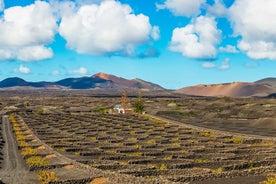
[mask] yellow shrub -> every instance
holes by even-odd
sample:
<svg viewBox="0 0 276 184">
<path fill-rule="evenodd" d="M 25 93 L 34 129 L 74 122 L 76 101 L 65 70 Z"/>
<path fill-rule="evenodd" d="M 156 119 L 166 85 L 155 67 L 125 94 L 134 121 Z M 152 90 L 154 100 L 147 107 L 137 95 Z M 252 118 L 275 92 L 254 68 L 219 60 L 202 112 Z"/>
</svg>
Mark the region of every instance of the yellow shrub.
<svg viewBox="0 0 276 184">
<path fill-rule="evenodd" d="M 260 184 L 276 184 L 276 174 L 268 176 L 266 181 L 261 182 Z"/>
<path fill-rule="evenodd" d="M 38 178 L 41 182 L 43 184 L 48 184 L 50 182 L 57 181 L 61 180 L 57 177 L 56 176 L 55 172 L 45 171 L 47 170 L 41 170 L 43 171 L 39 171 L 38 174 Z"/>
<path fill-rule="evenodd" d="M 28 147 L 24 148 L 23 148 L 21 152 L 21 155 L 24 156 L 29 155 L 33 155 L 38 154 L 38 150 Z"/>
<path fill-rule="evenodd" d="M 40 156 L 34 156 L 30 157 L 27 159 L 26 160 L 27 165 L 32 166 L 46 166 L 50 165 L 49 161 L 44 158 L 43 158 Z"/>
</svg>

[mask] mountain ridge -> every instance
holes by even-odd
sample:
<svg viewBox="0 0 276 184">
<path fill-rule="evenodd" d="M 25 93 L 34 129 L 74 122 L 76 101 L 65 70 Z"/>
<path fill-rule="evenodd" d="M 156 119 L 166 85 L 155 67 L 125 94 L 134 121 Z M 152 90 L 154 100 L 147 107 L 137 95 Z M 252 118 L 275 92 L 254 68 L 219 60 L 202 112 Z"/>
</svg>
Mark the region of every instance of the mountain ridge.
<svg viewBox="0 0 276 184">
<path fill-rule="evenodd" d="M 265 83 L 270 85 L 274 88 L 276 88 L 276 78 L 271 77 L 269 78 L 265 78 L 254 82 L 257 83 Z"/>
<path fill-rule="evenodd" d="M 0 81 L 0 88 L 5 88 L 26 87 L 30 88 L 59 89 L 99 89 L 97 88 L 104 89 L 118 89 L 131 88 L 136 89 L 134 88 L 149 90 L 166 90 L 159 85 L 139 79 L 127 79 L 113 75 L 101 72 L 88 77 L 88 76 L 76 78 L 67 78 L 54 82 L 48 82 L 44 81 L 36 82 L 29 82 L 22 79 L 18 77 L 14 77 L 3 79 L 5 80 Z"/>
<path fill-rule="evenodd" d="M 0 88 L 3 89 L 27 90 L 34 89 L 50 89 L 57 90 L 62 89 L 66 90 L 75 89 L 83 90 L 90 89 L 100 89 L 105 90 L 112 89 L 116 90 L 129 89 L 141 89 L 147 91 L 166 91 L 172 94 L 188 96 L 218 96 L 241 97 L 264 97 L 275 96 L 276 92 L 276 78 L 266 78 L 259 80 L 255 82 L 234 82 L 230 83 L 210 84 L 202 84 L 191 86 L 186 87 L 175 90 L 169 90 L 164 88 L 157 84 L 153 83 L 137 78 L 131 79 L 127 79 L 110 74 L 107 74 L 103 72 L 99 72 L 91 76 L 87 76 L 76 78 L 67 78 L 54 82 L 40 81 L 42 82 L 29 82 L 25 80 L 18 77 L 14 77 L 3 79 L 5 80 L 0 81 Z"/>
</svg>

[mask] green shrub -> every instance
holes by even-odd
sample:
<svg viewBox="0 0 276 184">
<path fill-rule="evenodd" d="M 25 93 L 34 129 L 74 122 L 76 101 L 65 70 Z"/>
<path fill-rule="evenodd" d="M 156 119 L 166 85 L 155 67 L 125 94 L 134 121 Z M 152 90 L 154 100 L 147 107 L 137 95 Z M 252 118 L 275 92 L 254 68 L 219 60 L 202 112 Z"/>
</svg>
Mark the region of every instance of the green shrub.
<svg viewBox="0 0 276 184">
<path fill-rule="evenodd" d="M 43 115 L 44 114 L 44 110 L 42 109 L 38 109 L 36 113 L 39 115 Z"/>
<path fill-rule="evenodd" d="M 142 98 L 141 94 L 139 91 L 138 97 L 135 101 L 133 105 L 135 113 L 136 112 L 142 114 L 143 113 L 145 108 L 144 101 Z"/>
<path fill-rule="evenodd" d="M 106 114 L 108 110 L 104 107 L 99 107 L 98 109 L 97 107 L 97 112 L 100 114 Z"/>
<path fill-rule="evenodd" d="M 243 141 L 243 139 L 238 137 L 235 137 L 232 139 L 235 144 L 241 144 Z"/>
</svg>

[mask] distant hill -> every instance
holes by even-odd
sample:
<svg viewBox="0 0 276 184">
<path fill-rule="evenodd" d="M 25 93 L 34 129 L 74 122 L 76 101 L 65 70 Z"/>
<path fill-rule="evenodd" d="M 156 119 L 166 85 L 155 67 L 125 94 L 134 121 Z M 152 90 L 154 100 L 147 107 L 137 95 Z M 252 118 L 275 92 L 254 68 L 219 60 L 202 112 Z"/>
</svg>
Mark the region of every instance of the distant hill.
<svg viewBox="0 0 276 184">
<path fill-rule="evenodd" d="M 156 84 L 145 81 L 137 78 L 129 80 L 121 77 L 116 77 L 118 76 L 108 74 L 101 72 L 92 76 L 92 78 L 97 79 L 105 80 L 107 81 L 111 81 L 111 84 L 110 82 L 109 87 L 116 88 L 137 88 L 144 89 L 159 90 L 163 90 L 165 89 Z"/>
<path fill-rule="evenodd" d="M 141 80 L 142 79 L 132 79 L 130 80 L 115 76 L 115 75 L 106 74 L 101 72 L 89 77 L 72 78 L 68 78 L 55 82 L 29 82 L 17 77 L 4 79 L 4 80 L 0 82 L 0 88 L 23 89 L 43 88 L 46 89 L 126 89 L 124 88 L 133 89 L 156 90 L 163 90 L 165 89 L 156 84 Z"/>
<path fill-rule="evenodd" d="M 114 89 L 109 91 L 119 91 L 122 89 L 127 89 L 134 92 L 138 89 L 151 92 L 152 91 L 161 91 L 166 92 L 169 94 L 180 96 L 186 95 L 199 96 L 219 96 L 242 97 L 268 97 L 272 98 L 275 97 L 276 91 L 276 78 L 267 78 L 254 82 L 238 82 L 219 84 L 215 84 L 205 85 L 203 84 L 194 86 L 186 87 L 174 91 L 170 90 L 167 90 L 156 84 L 139 79 L 127 79 L 113 75 L 101 72 L 88 77 L 71 78 L 67 78 L 54 82 L 29 82 L 17 77 L 9 78 L 0 81 L 0 89 L 24 90 L 37 89 L 80 89 L 78 90 L 87 89 L 97 89 L 103 91 L 107 89 Z"/>
<path fill-rule="evenodd" d="M 257 96 L 261 97 L 270 95 L 271 94 L 276 92 L 276 89 L 271 86 L 271 85 L 264 83 L 251 83 L 239 82 L 236 82 L 232 83 L 219 84 L 205 85 L 200 85 L 188 87 L 183 88 L 175 91 L 176 93 L 188 95 L 203 96 L 221 96 L 240 97 L 250 97 Z"/>
<path fill-rule="evenodd" d="M 268 96 L 265 97 L 268 98 L 276 98 L 276 93 L 271 93 L 273 94 L 269 94 Z"/>
<path fill-rule="evenodd" d="M 276 78 L 264 78 L 266 79 L 259 80 L 254 83 L 263 83 L 271 85 L 272 87 L 276 89 Z"/>
</svg>

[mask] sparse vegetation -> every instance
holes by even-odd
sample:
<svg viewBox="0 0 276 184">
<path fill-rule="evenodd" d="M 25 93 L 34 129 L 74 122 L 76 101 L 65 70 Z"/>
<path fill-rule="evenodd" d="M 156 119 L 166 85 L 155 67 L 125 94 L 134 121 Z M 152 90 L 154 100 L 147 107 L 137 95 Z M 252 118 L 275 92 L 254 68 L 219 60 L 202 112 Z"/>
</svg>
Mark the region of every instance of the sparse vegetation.
<svg viewBox="0 0 276 184">
<path fill-rule="evenodd" d="M 128 101 L 127 91 L 125 90 L 123 90 L 121 100 L 121 107 L 124 109 L 128 109 L 129 105 L 129 99 Z"/>
<path fill-rule="evenodd" d="M 134 111 L 137 113 L 143 114 L 141 113 L 143 113 L 145 108 L 144 101 L 142 98 L 141 92 L 139 90 L 138 96 L 133 105 L 134 107 Z"/>
<path fill-rule="evenodd" d="M 32 166 L 46 166 L 50 165 L 49 161 L 44 158 L 40 156 L 32 156 L 26 159 L 26 161 L 27 165 Z"/>
<path fill-rule="evenodd" d="M 108 111 L 108 109 L 104 107 L 99 107 L 98 109 L 97 107 L 97 112 L 100 114 L 106 114 Z"/>
<path fill-rule="evenodd" d="M 196 163 L 207 163 L 209 161 L 207 159 L 203 159 L 199 158 L 200 159 L 196 159 L 195 162 Z"/>
<path fill-rule="evenodd" d="M 40 180 L 41 184 L 48 184 L 49 182 L 53 182 L 61 180 L 57 177 L 55 172 L 48 171 L 46 170 L 41 170 L 43 171 L 38 171 L 38 179 Z"/>
<path fill-rule="evenodd" d="M 223 169 L 221 167 L 213 170 L 212 171 L 213 174 L 218 174 L 223 172 Z"/>
<path fill-rule="evenodd" d="M 217 135 L 213 132 L 199 132 L 200 137 L 201 136 L 215 138 L 216 136 Z"/>
<path fill-rule="evenodd" d="M 135 152 L 133 153 L 127 153 L 126 156 L 129 157 L 135 157 L 142 156 L 142 152 Z"/>
<path fill-rule="evenodd" d="M 43 115 L 44 114 L 44 110 L 40 108 L 41 109 L 39 109 L 35 112 L 39 115 Z"/>
<path fill-rule="evenodd" d="M 260 184 L 276 184 L 276 174 L 272 174 L 268 176 L 266 181 L 261 182 Z"/>
<path fill-rule="evenodd" d="M 243 142 L 243 138 L 235 137 L 231 140 L 236 144 L 241 144 Z"/>
<path fill-rule="evenodd" d="M 44 101 L 45 108 L 35 100 L 30 100 L 30 107 L 24 108 L 24 113 L 19 112 L 14 117 L 10 117 L 22 156 L 27 160 L 29 158 L 27 165 L 40 169 L 53 168 L 60 155 L 64 155 L 88 165 L 104 171 L 119 172 L 124 174 L 164 180 L 186 182 L 204 180 L 203 176 L 212 177 L 208 179 L 224 178 L 224 176 L 235 177 L 237 173 L 249 177 L 253 175 L 264 174 L 273 169 L 275 154 L 273 147 L 275 143 L 274 139 L 265 141 L 260 138 L 254 138 L 253 125 L 268 122 L 253 118 L 266 117 L 276 118 L 272 106 L 264 106 L 266 99 L 237 99 L 227 98 L 227 103 L 221 98 L 196 98 L 196 97 L 151 99 L 148 101 L 145 96 L 145 106 L 151 115 L 158 113 L 155 119 L 145 115 L 131 114 L 108 114 L 97 111 L 98 107 L 110 107 L 118 102 L 121 98 L 82 98 L 77 98 L 61 98 L 63 108 L 50 108 L 59 106 L 58 101 Z M 59 151 L 59 154 L 44 155 L 48 148 L 40 149 L 39 142 L 34 139 L 35 135 L 48 145 Z M 248 129 L 241 130 L 239 125 L 244 126 L 250 124 L 249 130 L 253 137 L 228 133 L 233 130 L 243 133 Z M 38 108 L 47 109 L 47 115 L 38 116 L 35 111 L 30 111 Z M 198 126 L 205 126 L 202 128 L 195 128 L 171 122 L 165 119 L 170 119 L 187 124 Z M 273 127 L 268 127 L 266 132 L 261 128 L 256 132 L 273 134 Z M 87 106 L 90 111 L 84 111 L 70 106 L 77 106 L 81 103 L 82 107 Z M 227 128 L 228 134 L 210 130 L 216 127 L 223 131 Z M 68 170 L 72 168 L 61 165 L 55 171 L 64 167 Z M 30 129 L 23 125 L 20 115 Z M 40 156 L 40 161 L 35 161 L 34 156 Z M 131 104 L 135 102 L 135 98 L 130 98 Z M 38 164 L 43 163 L 50 167 L 44 167 Z M 267 104 L 273 104 L 274 100 L 270 100 Z M 158 116 L 165 117 L 160 121 Z M 264 108 L 256 111 L 260 107 Z M 269 120 L 267 125 L 271 125 Z M 48 173 L 54 170 L 50 169 Z M 56 175 L 60 176 L 57 171 Z M 234 129 L 232 123 L 235 124 Z"/>
<path fill-rule="evenodd" d="M 24 156 L 29 155 L 33 155 L 38 154 L 38 151 L 39 150 L 35 149 L 28 147 L 24 147 L 26 148 L 22 148 L 21 155 Z"/>
</svg>

